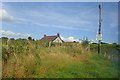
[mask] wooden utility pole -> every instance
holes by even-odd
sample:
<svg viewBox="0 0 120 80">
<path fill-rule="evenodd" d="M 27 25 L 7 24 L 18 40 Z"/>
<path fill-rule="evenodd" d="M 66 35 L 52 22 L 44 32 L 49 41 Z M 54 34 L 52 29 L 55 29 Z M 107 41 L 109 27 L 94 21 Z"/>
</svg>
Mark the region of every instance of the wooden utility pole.
<svg viewBox="0 0 120 80">
<path fill-rule="evenodd" d="M 97 35 L 98 45 L 98 54 L 101 53 L 101 42 L 102 38 L 101 29 L 102 17 L 102 2 L 100 2 L 99 7 L 99 27 Z"/>
</svg>

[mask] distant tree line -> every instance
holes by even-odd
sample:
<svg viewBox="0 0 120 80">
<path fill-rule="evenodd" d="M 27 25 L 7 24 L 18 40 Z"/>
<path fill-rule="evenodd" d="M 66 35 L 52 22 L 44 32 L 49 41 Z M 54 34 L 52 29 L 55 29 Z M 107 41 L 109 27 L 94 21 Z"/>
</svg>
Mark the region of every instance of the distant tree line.
<svg viewBox="0 0 120 80">
<path fill-rule="evenodd" d="M 24 40 L 35 41 L 35 39 L 33 39 L 30 35 L 27 39 L 19 38 L 17 39 L 5 37 L 1 37 L 0 40 L 1 38 L 3 43 L 5 40 L 5 43 L 8 39 L 11 40 Z M 90 42 L 86 36 L 82 41 L 83 46 L 84 45 L 88 45 Z M 108 44 L 110 43 L 101 42 L 101 44 Z M 118 44 L 114 42 L 114 43 L 111 44 L 117 45 Z M 91 44 L 98 44 L 94 42 L 94 43 Z M 72 41 L 75 43 L 77 41 Z"/>
<path fill-rule="evenodd" d="M 0 39 L 5 40 L 9 40 L 7 39 L 14 40 L 30 40 L 35 41 L 35 39 L 34 39 L 30 36 L 26 39 L 19 38 L 17 39 L 5 37 L 1 37 Z"/>
</svg>

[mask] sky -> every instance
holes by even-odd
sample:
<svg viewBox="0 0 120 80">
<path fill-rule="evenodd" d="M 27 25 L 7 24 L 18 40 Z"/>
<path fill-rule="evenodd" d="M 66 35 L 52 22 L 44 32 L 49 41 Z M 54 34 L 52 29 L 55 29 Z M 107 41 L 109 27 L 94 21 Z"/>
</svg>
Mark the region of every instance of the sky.
<svg viewBox="0 0 120 80">
<path fill-rule="evenodd" d="M 98 31 L 99 19 L 99 2 L 3 2 L 0 9 L 0 22 L 2 25 L 1 24 L 0 34 L 1 32 L 3 37 L 4 36 L 18 38 L 28 38 L 26 37 L 31 36 L 35 39 L 40 39 L 42 38 L 44 34 L 49 35 L 55 35 L 59 32 L 63 40 L 68 41 L 74 41 L 74 40 L 78 41 L 79 39 L 83 39 L 84 37 L 88 37 L 89 40 L 96 40 L 96 35 Z M 103 41 L 111 43 L 118 42 L 118 3 L 116 2 L 103 2 L 102 5 L 102 31 Z"/>
<path fill-rule="evenodd" d="M 107 2 L 118 2 L 120 0 L 4 0 L 1 2 L 100 2 L 98 1 Z"/>
</svg>

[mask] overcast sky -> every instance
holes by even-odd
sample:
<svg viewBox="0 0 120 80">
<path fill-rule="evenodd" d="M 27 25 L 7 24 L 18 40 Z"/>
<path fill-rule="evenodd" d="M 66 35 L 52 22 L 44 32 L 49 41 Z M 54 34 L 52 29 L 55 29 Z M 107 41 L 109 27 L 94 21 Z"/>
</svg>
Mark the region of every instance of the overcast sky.
<svg viewBox="0 0 120 80">
<path fill-rule="evenodd" d="M 86 36 L 91 40 L 96 40 L 96 35 L 98 31 L 98 27 L 99 23 L 98 24 L 99 18 L 99 3 L 97 2 L 61 2 L 63 3 L 57 2 L 13 2 L 15 3 L 10 2 L 6 3 L 5 2 L 2 4 L 2 8 L 0 10 L 0 17 L 2 20 L 0 23 L 2 22 L 2 28 L 0 31 L 3 35 L 4 36 L 12 37 L 19 38 L 17 37 L 25 38 L 29 36 L 31 36 L 35 39 L 40 39 L 42 38 L 44 34 L 49 35 L 55 35 L 59 32 L 63 39 L 67 40 L 77 40 L 82 39 Z M 116 2 L 103 2 L 102 5 L 102 29 L 103 41 L 112 43 L 114 42 L 118 42 L 118 3 Z"/>
</svg>

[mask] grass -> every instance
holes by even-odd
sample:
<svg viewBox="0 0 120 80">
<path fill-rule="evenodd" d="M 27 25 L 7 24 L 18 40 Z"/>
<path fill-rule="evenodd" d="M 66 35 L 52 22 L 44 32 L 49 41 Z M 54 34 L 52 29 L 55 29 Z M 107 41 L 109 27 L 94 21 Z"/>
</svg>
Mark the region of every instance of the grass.
<svg viewBox="0 0 120 80">
<path fill-rule="evenodd" d="M 51 47 L 42 46 L 37 44 L 34 44 L 34 42 L 26 43 L 27 44 L 22 44 L 22 42 L 16 41 L 19 43 L 13 44 L 12 45 L 8 47 L 10 47 L 12 46 L 11 50 L 7 49 L 7 47 L 4 43 L 2 46 L 4 50 L 3 52 L 4 55 L 8 55 L 8 52 L 10 56 L 4 57 L 3 55 L 3 62 L 2 60 L 3 66 L 2 77 L 5 78 L 114 78 L 118 77 L 118 67 L 117 60 L 110 59 L 109 60 L 108 55 L 114 55 L 117 56 L 119 53 L 115 46 L 105 45 L 103 45 L 104 50 L 103 54 L 97 54 L 97 46 L 95 45 L 90 45 L 90 50 L 85 50 L 87 49 L 83 48 L 81 44 L 77 43 L 64 43 L 55 45 Z M 107 54 L 105 57 L 104 54 L 105 53 Z M 112 49 L 113 51 L 110 50 Z"/>
</svg>

